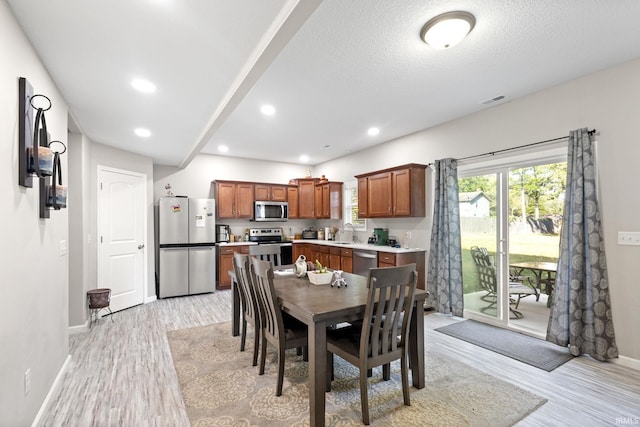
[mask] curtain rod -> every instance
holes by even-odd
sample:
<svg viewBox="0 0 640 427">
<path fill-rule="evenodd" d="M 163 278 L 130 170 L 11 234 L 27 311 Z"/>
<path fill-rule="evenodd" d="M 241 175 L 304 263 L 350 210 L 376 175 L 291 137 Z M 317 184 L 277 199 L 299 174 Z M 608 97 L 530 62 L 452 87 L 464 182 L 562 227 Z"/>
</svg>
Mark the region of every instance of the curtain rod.
<svg viewBox="0 0 640 427">
<path fill-rule="evenodd" d="M 457 161 L 470 159 L 480 157 L 491 155 L 492 156 L 498 153 L 506 152 L 510 151 L 529 147 L 547 143 L 568 139 L 569 135 L 564 136 L 546 140 L 527 144 L 509 148 L 494 151 L 475 155 L 465 157 L 456 159 Z M 596 134 L 596 129 L 588 131 L 589 135 L 593 135 Z M 427 166 L 431 166 L 434 164 L 429 162 Z"/>
</svg>

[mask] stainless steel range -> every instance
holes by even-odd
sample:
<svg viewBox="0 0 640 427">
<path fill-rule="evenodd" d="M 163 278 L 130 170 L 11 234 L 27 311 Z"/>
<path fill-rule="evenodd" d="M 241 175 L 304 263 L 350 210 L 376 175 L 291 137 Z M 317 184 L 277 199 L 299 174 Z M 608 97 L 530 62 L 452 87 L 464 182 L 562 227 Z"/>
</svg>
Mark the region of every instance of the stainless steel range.
<svg viewBox="0 0 640 427">
<path fill-rule="evenodd" d="M 261 245 L 272 245 L 280 247 L 281 260 L 283 265 L 291 264 L 293 263 L 292 256 L 292 242 L 290 241 L 284 240 L 282 230 L 281 228 L 249 228 L 249 241 L 257 243 Z"/>
</svg>

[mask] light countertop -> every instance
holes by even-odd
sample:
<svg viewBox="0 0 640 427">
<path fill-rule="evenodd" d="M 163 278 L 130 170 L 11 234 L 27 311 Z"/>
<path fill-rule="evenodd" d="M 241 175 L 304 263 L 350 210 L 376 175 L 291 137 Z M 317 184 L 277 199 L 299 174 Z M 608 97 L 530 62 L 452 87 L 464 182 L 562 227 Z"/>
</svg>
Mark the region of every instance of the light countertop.
<svg viewBox="0 0 640 427">
<path fill-rule="evenodd" d="M 405 253 L 424 252 L 427 250 L 423 248 L 396 248 L 388 246 L 380 246 L 371 244 L 357 243 L 311 239 L 298 239 L 291 241 L 294 243 L 314 244 L 328 246 L 354 249 L 373 250 L 373 251 L 391 253 Z M 256 245 L 259 243 L 248 241 L 242 241 L 238 242 L 227 242 L 217 243 L 218 246 L 233 246 Z"/>
<path fill-rule="evenodd" d="M 293 240 L 293 243 L 303 243 L 314 244 L 337 247 L 355 249 L 372 250 L 380 252 L 395 253 L 405 253 L 424 252 L 427 250 L 423 248 L 396 248 L 388 246 L 380 246 L 371 244 L 357 243 L 312 239 L 303 239 L 299 240 Z"/>
</svg>

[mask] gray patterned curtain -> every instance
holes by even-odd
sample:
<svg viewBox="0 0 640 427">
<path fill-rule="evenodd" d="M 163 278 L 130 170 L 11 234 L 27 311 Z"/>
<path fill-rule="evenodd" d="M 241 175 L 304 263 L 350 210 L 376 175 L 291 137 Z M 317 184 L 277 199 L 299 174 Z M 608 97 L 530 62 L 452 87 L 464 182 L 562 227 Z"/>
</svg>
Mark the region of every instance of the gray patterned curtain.
<svg viewBox="0 0 640 427">
<path fill-rule="evenodd" d="M 429 292 L 428 302 L 439 312 L 448 313 L 462 317 L 463 311 L 462 262 L 461 251 L 461 239 L 458 192 L 457 163 L 455 159 L 445 159 L 435 161 L 435 189 L 433 223 L 431 238 L 427 279 L 427 288 Z"/>
<path fill-rule="evenodd" d="M 560 252 L 552 307 L 547 332 L 547 340 L 564 347 L 569 346 L 572 355 L 587 354 L 599 360 L 605 360 L 619 356 L 614 335 L 606 262 L 596 190 L 596 173 L 591 136 L 586 128 L 570 132 L 569 141 L 566 190 L 560 244 Z"/>
</svg>

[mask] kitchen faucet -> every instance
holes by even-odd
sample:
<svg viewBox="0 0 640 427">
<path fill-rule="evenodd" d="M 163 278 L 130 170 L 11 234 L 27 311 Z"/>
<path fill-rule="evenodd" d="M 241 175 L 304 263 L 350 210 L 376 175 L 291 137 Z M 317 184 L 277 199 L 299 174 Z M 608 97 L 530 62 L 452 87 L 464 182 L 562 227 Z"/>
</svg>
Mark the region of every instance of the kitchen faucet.
<svg viewBox="0 0 640 427">
<path fill-rule="evenodd" d="M 353 224 L 349 223 L 345 223 L 343 229 L 343 231 L 347 232 L 346 231 L 347 226 L 350 226 L 351 228 L 351 239 L 352 243 L 357 243 L 357 237 L 354 230 Z"/>
</svg>

